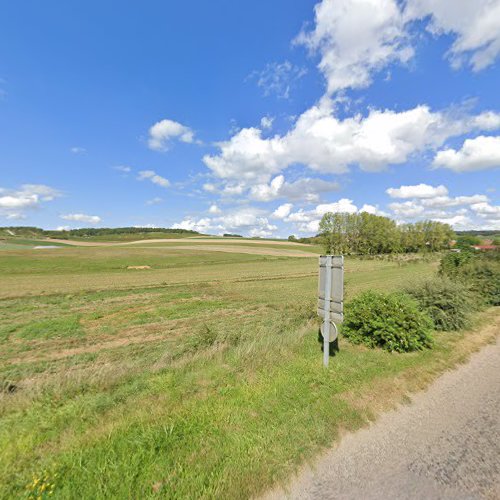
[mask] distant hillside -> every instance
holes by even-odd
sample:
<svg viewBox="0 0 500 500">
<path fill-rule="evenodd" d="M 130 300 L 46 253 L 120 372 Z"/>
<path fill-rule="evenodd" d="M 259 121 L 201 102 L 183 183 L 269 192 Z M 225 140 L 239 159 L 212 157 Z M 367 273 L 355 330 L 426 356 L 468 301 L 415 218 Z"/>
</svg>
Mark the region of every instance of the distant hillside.
<svg viewBox="0 0 500 500">
<path fill-rule="evenodd" d="M 0 238 L 5 238 L 9 239 L 14 238 L 41 238 L 45 237 L 41 228 L 25 226 L 21 227 L 12 226 L 10 227 L 0 227 Z"/>
<path fill-rule="evenodd" d="M 83 239 L 117 241 L 140 239 L 167 238 L 193 236 L 200 235 L 200 233 L 192 230 L 164 228 L 127 227 L 117 228 L 90 228 L 74 229 L 66 231 L 44 230 L 36 227 L 20 226 L 12 226 L 8 227 L 0 227 L 0 239 L 37 238 L 76 239 Z"/>
<path fill-rule="evenodd" d="M 482 236 L 493 237 L 499 235 L 500 235 L 500 231 L 496 230 L 470 230 L 466 231 L 455 231 L 455 233 L 459 236 L 478 236 L 478 237 Z"/>
</svg>

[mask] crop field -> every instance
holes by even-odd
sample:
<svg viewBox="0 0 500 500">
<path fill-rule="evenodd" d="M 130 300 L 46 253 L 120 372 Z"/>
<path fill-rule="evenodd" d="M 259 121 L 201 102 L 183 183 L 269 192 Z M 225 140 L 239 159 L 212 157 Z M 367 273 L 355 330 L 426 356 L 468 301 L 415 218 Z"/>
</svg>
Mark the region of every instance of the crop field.
<svg viewBox="0 0 500 500">
<path fill-rule="evenodd" d="M 283 243 L 219 240 L 186 241 L 85 247 L 69 246 L 48 249 L 12 248 L 6 244 L 0 254 L 0 499 L 51 492 L 55 498 L 197 498 L 244 498 L 254 496 L 286 478 L 346 430 L 358 428 L 372 418 L 382 407 L 400 402 L 407 392 L 423 386 L 439 373 L 494 336 L 494 329 L 479 333 L 440 334 L 434 350 L 402 355 L 350 345 L 342 340 L 328 370 L 322 369 L 316 308 L 318 247 Z M 394 290 L 434 274 L 438 259 L 414 257 L 403 260 L 346 258 L 346 300 L 367 288 Z M 490 322 L 497 321 L 490 310 L 482 315 Z"/>
</svg>

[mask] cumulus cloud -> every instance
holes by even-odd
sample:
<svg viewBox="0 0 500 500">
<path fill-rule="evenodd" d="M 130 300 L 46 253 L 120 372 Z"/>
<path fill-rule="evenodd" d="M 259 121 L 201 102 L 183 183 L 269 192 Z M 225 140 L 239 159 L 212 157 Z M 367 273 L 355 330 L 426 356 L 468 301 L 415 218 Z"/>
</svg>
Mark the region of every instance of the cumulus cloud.
<svg viewBox="0 0 500 500">
<path fill-rule="evenodd" d="M 456 229 L 497 229 L 500 225 L 500 208 L 489 204 L 488 196 L 482 194 L 466 195 L 451 197 L 446 194 L 441 194 L 436 188 L 431 196 L 431 190 L 424 190 L 402 191 L 400 198 L 412 198 L 402 202 L 394 202 L 389 204 L 392 217 L 401 222 L 411 222 L 428 219 L 449 224 Z M 439 186 L 443 188 L 442 192 L 449 192 L 444 186 Z M 425 197 L 419 195 L 425 193 Z"/>
<path fill-rule="evenodd" d="M 164 151 L 168 150 L 171 141 L 175 139 L 185 143 L 191 143 L 195 142 L 194 133 L 190 128 L 175 121 L 167 119 L 163 119 L 150 127 L 149 132 L 148 145 L 150 149 L 158 151 Z"/>
<path fill-rule="evenodd" d="M 461 206 L 466 205 L 470 205 L 481 202 L 488 201 L 488 197 L 486 195 L 476 194 L 469 196 L 459 196 L 455 197 L 443 196 L 437 196 L 433 198 L 425 199 L 421 201 L 422 205 L 426 207 L 440 207 L 440 208 Z"/>
<path fill-rule="evenodd" d="M 83 222 L 91 224 L 97 224 L 101 222 L 102 221 L 101 217 L 100 217 L 96 215 L 90 215 L 79 213 L 71 213 L 73 214 L 69 214 L 61 215 L 60 218 L 71 221 L 79 222 Z"/>
<path fill-rule="evenodd" d="M 377 211 L 376 207 L 369 205 L 365 205 L 360 211 L 351 199 L 343 198 L 336 202 L 320 204 L 313 209 L 309 210 L 299 209 L 298 211 L 290 213 L 284 220 L 287 222 L 292 222 L 299 232 L 310 234 L 313 233 L 317 233 L 319 229 L 319 223 L 324 214 L 329 212 L 338 213 L 355 213 L 363 211 L 369 211 L 371 214 Z"/>
<path fill-rule="evenodd" d="M 428 19 L 427 29 L 435 35 L 448 34 L 452 36 L 454 40 L 448 53 L 453 66 L 458 67 L 464 64 L 470 65 L 474 71 L 479 71 L 492 64 L 500 53 L 500 0 L 408 0 L 405 15 L 407 20 L 420 19 Z"/>
<path fill-rule="evenodd" d="M 443 185 L 435 187 L 426 184 L 420 183 L 422 184 L 414 185 L 402 186 L 398 188 L 389 188 L 385 191 L 390 197 L 395 198 L 433 198 L 437 196 L 446 196 L 448 193 L 448 189 Z"/>
<path fill-rule="evenodd" d="M 481 136 L 471 139 L 466 139 L 462 145 L 461 149 L 457 150 L 451 148 L 438 151 L 432 164 L 436 167 L 444 167 L 458 172 L 475 171 L 493 168 L 500 166 L 500 136 Z"/>
<path fill-rule="evenodd" d="M 413 55 L 413 51 L 408 42 L 404 26 L 404 19 L 396 0 L 324 0 L 315 6 L 315 26 L 311 32 L 303 32 L 296 38 L 296 43 L 305 45 L 312 51 L 320 54 L 319 68 L 325 76 L 329 93 L 349 88 L 360 88 L 368 86 L 371 82 L 373 73 L 393 62 L 407 62 Z"/>
<path fill-rule="evenodd" d="M 221 213 L 221 211 L 219 207 L 215 204 L 213 204 L 209 207 L 208 212 L 211 214 L 217 214 Z"/>
<path fill-rule="evenodd" d="M 255 71 L 250 74 L 248 79 L 256 79 L 258 88 L 261 88 L 265 96 L 274 95 L 281 99 L 289 99 L 292 88 L 296 85 L 294 84 L 307 73 L 306 69 L 295 65 L 286 60 L 282 63 L 273 62 L 268 64 L 262 71 Z"/>
<path fill-rule="evenodd" d="M 161 187 L 166 188 L 170 186 L 170 181 L 167 179 L 159 175 L 153 170 L 145 170 L 139 172 L 137 179 L 141 181 L 144 180 L 149 180 L 153 183 Z"/>
<path fill-rule="evenodd" d="M 471 205 L 471 209 L 477 214 L 482 217 L 487 218 L 493 218 L 496 220 L 500 220 L 500 206 L 495 206 L 490 204 L 486 202 L 476 203 Z"/>
<path fill-rule="evenodd" d="M 290 213 L 292 208 L 293 208 L 293 204 L 289 203 L 286 203 L 281 205 L 272 213 L 272 217 L 278 219 L 283 219 L 287 217 Z"/>
<path fill-rule="evenodd" d="M 414 154 L 435 150 L 443 145 L 447 139 L 480 129 L 493 129 L 500 126 L 500 113 L 489 112 L 473 115 L 431 110 L 428 106 L 422 105 L 403 111 L 381 110 L 371 109 L 366 117 L 360 114 L 340 120 L 335 116 L 332 100 L 324 97 L 320 102 L 303 113 L 288 133 L 282 136 L 276 135 L 270 138 L 263 138 L 261 130 L 255 127 L 242 129 L 227 141 L 218 143 L 219 154 L 204 156 L 203 160 L 206 165 L 217 177 L 249 184 L 266 184 L 274 176 L 293 164 L 302 164 L 315 171 L 338 174 L 347 172 L 350 166 L 355 165 L 366 171 L 381 171 L 391 164 L 403 164 Z"/>
<path fill-rule="evenodd" d="M 315 6 L 315 22 L 312 30 L 300 33 L 295 42 L 306 46 L 311 52 L 320 56 L 319 68 L 326 78 L 328 94 L 351 88 L 363 88 L 371 84 L 374 73 L 394 63 L 406 63 L 415 55 L 411 43 L 411 31 L 415 21 L 424 20 L 428 31 L 437 36 L 442 34 L 451 35 L 453 42 L 448 52 L 453 67 L 459 67 L 466 62 L 476 72 L 492 64 L 500 53 L 500 0 L 408 0 L 402 3 L 395 0 L 323 0 Z"/>
<path fill-rule="evenodd" d="M 39 208 L 43 203 L 52 201 L 62 195 L 58 190 L 46 185 L 38 184 L 23 184 L 20 188 L 16 190 L 0 188 L 0 216 L 9 219 L 21 219 L 26 217 L 26 210 Z"/>
<path fill-rule="evenodd" d="M 187 217 L 179 223 L 174 224 L 172 228 L 188 229 L 195 230 L 204 233 L 214 233 L 221 234 L 229 232 L 247 234 L 251 236 L 271 236 L 276 229 L 277 231 L 277 226 L 271 224 L 266 216 L 264 211 L 251 207 L 244 207 L 242 208 L 236 208 L 227 213 L 209 217 L 203 217 L 199 218 L 193 217 Z"/>
<path fill-rule="evenodd" d="M 249 195 L 253 199 L 259 201 L 269 201 L 281 198 L 284 198 L 296 201 L 300 200 L 310 202 L 318 202 L 321 194 L 339 190 L 339 184 L 335 182 L 331 182 L 313 178 L 303 178 L 291 183 L 287 182 L 282 174 L 273 178 L 269 184 L 258 184 L 251 187 Z"/>
</svg>

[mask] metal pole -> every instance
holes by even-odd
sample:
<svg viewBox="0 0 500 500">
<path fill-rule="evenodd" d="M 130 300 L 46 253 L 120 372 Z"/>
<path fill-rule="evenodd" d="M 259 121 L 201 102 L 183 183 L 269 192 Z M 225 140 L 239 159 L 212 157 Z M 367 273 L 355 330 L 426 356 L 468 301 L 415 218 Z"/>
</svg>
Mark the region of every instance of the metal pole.
<svg viewBox="0 0 500 500">
<path fill-rule="evenodd" d="M 323 328 L 323 363 L 325 367 L 328 367 L 329 361 L 329 354 L 330 332 L 330 313 L 331 301 L 332 267 L 332 256 L 328 255 L 326 258 L 325 295 L 324 321 Z"/>
</svg>

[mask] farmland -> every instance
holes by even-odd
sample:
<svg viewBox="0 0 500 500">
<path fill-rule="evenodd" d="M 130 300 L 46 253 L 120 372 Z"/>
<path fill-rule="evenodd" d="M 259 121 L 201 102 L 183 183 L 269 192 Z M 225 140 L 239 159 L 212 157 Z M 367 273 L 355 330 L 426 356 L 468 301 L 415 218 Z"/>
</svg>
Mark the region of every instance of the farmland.
<svg viewBox="0 0 500 500">
<path fill-rule="evenodd" d="M 400 356 L 343 342 L 328 371 L 322 370 L 315 309 L 318 247 L 269 241 L 184 239 L 179 241 L 85 247 L 71 246 L 38 250 L 5 244 L 0 255 L 0 497 L 10 498 L 38 490 L 44 484 L 57 497 L 250 497 L 285 479 L 346 430 L 359 428 L 380 410 L 401 401 L 408 391 L 425 386 L 434 376 L 495 336 L 494 327 L 468 333 L 439 334 L 434 349 Z M 435 274 L 437 257 L 410 256 L 405 259 L 346 259 L 346 300 L 366 289 L 393 290 Z M 476 318 L 476 324 L 495 324 L 497 314 L 492 309 Z M 139 271 L 129 266 L 148 266 Z"/>
</svg>

